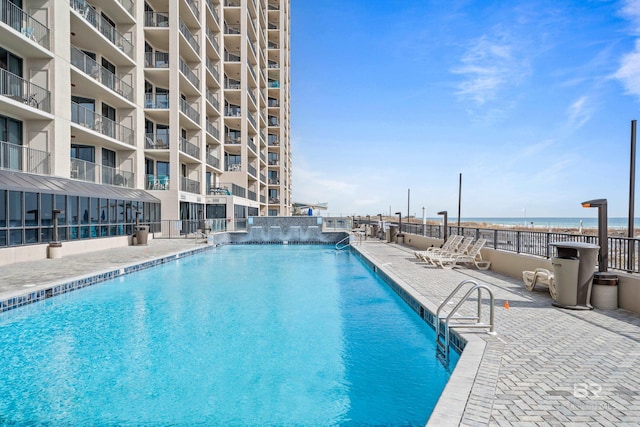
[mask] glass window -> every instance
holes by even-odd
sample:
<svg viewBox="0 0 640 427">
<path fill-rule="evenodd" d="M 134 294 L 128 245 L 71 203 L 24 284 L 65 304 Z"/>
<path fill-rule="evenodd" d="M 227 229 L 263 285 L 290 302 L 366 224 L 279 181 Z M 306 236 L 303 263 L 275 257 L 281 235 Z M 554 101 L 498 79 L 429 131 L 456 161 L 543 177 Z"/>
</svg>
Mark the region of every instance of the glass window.
<svg viewBox="0 0 640 427">
<path fill-rule="evenodd" d="M 0 247 L 7 246 L 7 231 L 5 230 L 0 230 Z"/>
<path fill-rule="evenodd" d="M 80 197 L 79 200 L 79 205 L 80 223 L 83 224 L 88 224 L 89 222 L 89 198 L 87 197 Z"/>
<path fill-rule="evenodd" d="M 8 205 L 9 211 L 9 227 L 23 227 L 22 219 L 23 221 L 23 209 L 22 192 L 16 191 L 9 191 Z"/>
<path fill-rule="evenodd" d="M 78 197 L 74 196 L 68 196 L 68 206 L 67 210 L 68 216 L 68 224 L 75 225 L 79 224 L 79 216 L 78 212 L 79 208 L 78 203 Z"/>
<path fill-rule="evenodd" d="M 7 222 L 6 220 L 7 215 L 6 190 L 0 190 L 0 228 L 3 228 L 7 226 Z M 2 245 L 2 240 L 0 237 L 0 245 Z"/>
<path fill-rule="evenodd" d="M 122 199 L 117 202 L 118 204 L 118 210 L 117 223 L 124 223 L 125 221 L 125 203 Z"/>
<path fill-rule="evenodd" d="M 12 246 L 22 245 L 23 243 L 23 230 L 25 230 L 21 228 L 19 229 L 14 229 L 10 230 L 9 235 L 9 245 Z"/>
<path fill-rule="evenodd" d="M 38 194 L 31 192 L 24 192 L 25 202 L 25 226 L 29 227 L 38 226 L 39 224 Z"/>
<path fill-rule="evenodd" d="M 45 226 L 51 227 L 53 224 L 53 194 L 40 194 L 40 203 L 41 208 L 40 211 L 40 215 L 41 225 L 47 227 Z"/>
<path fill-rule="evenodd" d="M 91 198 L 90 209 L 90 221 L 92 224 L 96 224 L 100 222 L 100 199 L 96 198 Z"/>
<path fill-rule="evenodd" d="M 59 226 L 67 224 L 67 216 L 66 195 L 55 195 L 55 209 L 61 211 L 57 216 L 58 220 L 58 224 Z"/>
</svg>

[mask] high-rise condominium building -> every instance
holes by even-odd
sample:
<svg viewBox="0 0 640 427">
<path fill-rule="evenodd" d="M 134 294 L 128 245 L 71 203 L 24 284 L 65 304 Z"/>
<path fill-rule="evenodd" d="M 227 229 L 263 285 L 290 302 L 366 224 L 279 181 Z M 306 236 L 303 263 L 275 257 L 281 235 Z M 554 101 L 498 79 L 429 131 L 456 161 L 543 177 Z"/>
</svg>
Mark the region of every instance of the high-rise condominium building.
<svg viewBox="0 0 640 427">
<path fill-rule="evenodd" d="M 291 190 L 289 36 L 289 0 L 0 0 L 0 248 L 49 243 L 52 239 L 54 210 L 59 223 L 59 240 L 87 240 L 128 235 L 138 213 L 141 221 L 225 218 L 231 226 L 238 219 L 260 215 L 291 215 Z"/>
</svg>

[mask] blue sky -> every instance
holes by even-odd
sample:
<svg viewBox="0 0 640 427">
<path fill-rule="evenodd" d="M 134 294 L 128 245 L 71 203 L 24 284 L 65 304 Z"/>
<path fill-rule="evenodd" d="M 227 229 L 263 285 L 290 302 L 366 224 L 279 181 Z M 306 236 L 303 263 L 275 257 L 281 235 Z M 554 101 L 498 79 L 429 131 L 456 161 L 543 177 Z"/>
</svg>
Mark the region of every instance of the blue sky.
<svg viewBox="0 0 640 427">
<path fill-rule="evenodd" d="M 640 0 L 613 1 L 597 0 L 460 1 L 456 0 L 291 0 L 291 117 L 293 161 L 293 202 L 329 202 L 328 214 L 363 215 L 407 210 L 407 189 L 411 191 L 410 213 L 421 217 L 425 205 L 428 218 L 445 209 L 456 217 L 458 207 L 458 179 L 462 172 L 462 217 L 502 217 L 537 216 L 594 216 L 597 212 L 586 212 L 579 203 L 593 198 L 608 198 L 610 216 L 628 215 L 630 122 L 640 116 Z"/>
</svg>

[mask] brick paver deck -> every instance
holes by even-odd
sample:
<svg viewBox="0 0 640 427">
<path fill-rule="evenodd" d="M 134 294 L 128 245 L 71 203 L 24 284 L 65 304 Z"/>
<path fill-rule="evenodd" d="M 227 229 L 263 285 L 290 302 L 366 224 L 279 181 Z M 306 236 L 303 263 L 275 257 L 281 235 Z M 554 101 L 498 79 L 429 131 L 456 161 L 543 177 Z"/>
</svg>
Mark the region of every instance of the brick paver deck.
<svg viewBox="0 0 640 427">
<path fill-rule="evenodd" d="M 514 426 L 547 425 L 603 426 L 640 425 L 640 316 L 623 310 L 572 311 L 553 307 L 548 292 L 542 289 L 535 292 L 525 291 L 520 281 L 492 273 L 463 268 L 450 270 L 437 269 L 417 262 L 410 248 L 376 241 L 367 241 L 355 247 L 398 283 L 413 293 L 429 309 L 435 312 L 437 305 L 463 280 L 470 278 L 489 285 L 495 296 L 496 337 L 477 330 L 462 335 L 469 342 L 428 425 L 456 425 L 475 426 L 498 425 Z M 191 240 L 153 240 L 149 246 L 113 249 L 54 260 L 43 260 L 0 267 L 0 299 L 26 292 L 66 278 L 77 277 L 193 249 L 197 245 Z M 509 302 L 510 309 L 503 308 L 505 301 Z"/>
</svg>

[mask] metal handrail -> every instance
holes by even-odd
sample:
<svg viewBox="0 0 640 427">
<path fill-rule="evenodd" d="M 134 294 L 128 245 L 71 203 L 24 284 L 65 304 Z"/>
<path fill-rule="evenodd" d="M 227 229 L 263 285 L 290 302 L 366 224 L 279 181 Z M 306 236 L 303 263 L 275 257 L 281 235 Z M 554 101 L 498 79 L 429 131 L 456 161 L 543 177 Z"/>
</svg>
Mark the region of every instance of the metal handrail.
<svg viewBox="0 0 640 427">
<path fill-rule="evenodd" d="M 348 235 L 348 236 L 342 239 L 338 242 L 337 242 L 335 246 L 336 250 L 341 250 L 345 249 L 350 246 L 351 242 L 351 235 Z M 345 245 L 344 243 L 346 239 L 348 241 Z M 343 244 L 343 246 L 340 246 L 340 244 Z"/>
<path fill-rule="evenodd" d="M 493 335 L 496 334 L 494 326 L 494 299 L 492 291 L 488 286 L 479 284 L 473 280 L 464 280 L 458 285 L 440 305 L 437 310 L 434 319 L 434 328 L 436 331 L 436 337 L 437 351 L 447 359 L 449 354 L 450 332 L 450 328 L 460 327 L 471 328 L 489 328 L 489 334 Z M 477 308 L 477 316 L 461 316 L 453 317 L 458 310 L 474 291 L 478 291 Z M 458 292 L 461 288 L 468 284 L 473 285 L 453 308 L 446 317 L 444 323 L 444 330 L 441 334 L 440 312 Z M 489 324 L 481 323 L 482 311 L 482 303 L 481 292 L 484 288 L 489 293 L 490 301 L 490 315 Z M 477 323 L 459 323 L 451 325 L 449 323 L 452 318 L 456 320 L 473 320 Z M 440 341 L 440 336 L 444 336 L 444 342 Z"/>
</svg>

